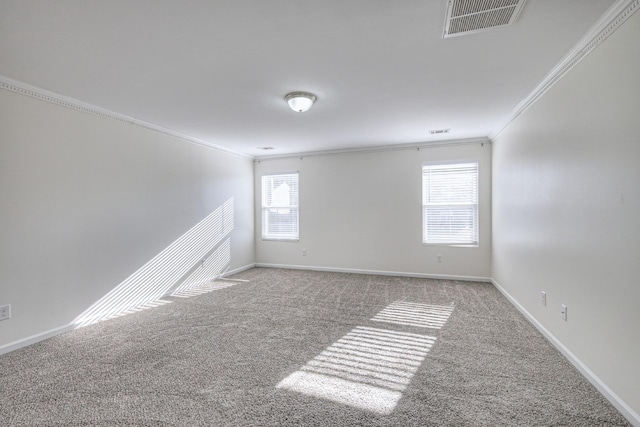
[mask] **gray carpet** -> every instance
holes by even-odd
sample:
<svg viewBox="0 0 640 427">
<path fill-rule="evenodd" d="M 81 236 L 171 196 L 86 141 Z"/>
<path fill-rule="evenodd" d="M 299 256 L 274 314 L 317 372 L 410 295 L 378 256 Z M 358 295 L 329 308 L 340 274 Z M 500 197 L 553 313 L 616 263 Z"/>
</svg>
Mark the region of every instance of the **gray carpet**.
<svg viewBox="0 0 640 427">
<path fill-rule="evenodd" d="M 192 293 L 190 298 L 169 297 L 172 303 L 88 326 L 1 356 L 0 426 L 64 425 L 127 426 L 439 426 L 601 426 L 629 424 L 490 284 L 376 276 L 255 268 L 234 277 L 251 280 Z"/>
</svg>

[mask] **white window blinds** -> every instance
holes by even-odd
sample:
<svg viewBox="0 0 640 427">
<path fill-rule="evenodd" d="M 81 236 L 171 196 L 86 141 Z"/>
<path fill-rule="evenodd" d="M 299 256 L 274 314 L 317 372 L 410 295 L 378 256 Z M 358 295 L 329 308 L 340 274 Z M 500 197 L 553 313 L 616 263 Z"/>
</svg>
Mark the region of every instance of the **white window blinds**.
<svg viewBox="0 0 640 427">
<path fill-rule="evenodd" d="M 424 165 L 422 174 L 423 184 L 423 244 L 429 244 L 478 246 L 478 163 L 462 163 L 456 164 Z"/>
<path fill-rule="evenodd" d="M 298 208 L 299 198 L 298 173 L 287 174 L 267 175 L 262 176 L 262 238 L 269 239 L 295 240 L 299 239 L 299 227 Z"/>
</svg>

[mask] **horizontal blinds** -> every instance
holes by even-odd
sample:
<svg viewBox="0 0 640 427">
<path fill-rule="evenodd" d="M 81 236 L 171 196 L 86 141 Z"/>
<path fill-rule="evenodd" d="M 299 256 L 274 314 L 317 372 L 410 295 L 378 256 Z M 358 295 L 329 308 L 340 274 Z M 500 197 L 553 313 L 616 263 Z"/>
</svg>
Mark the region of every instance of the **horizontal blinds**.
<svg viewBox="0 0 640 427">
<path fill-rule="evenodd" d="M 299 198 L 298 177 L 298 173 L 288 174 L 268 175 L 262 176 L 262 238 L 290 239 L 298 239 L 299 234 L 298 223 L 298 206 Z"/>
<path fill-rule="evenodd" d="M 478 245 L 478 163 L 463 163 L 461 164 L 427 165 L 423 166 L 423 243 L 429 244 Z"/>
</svg>

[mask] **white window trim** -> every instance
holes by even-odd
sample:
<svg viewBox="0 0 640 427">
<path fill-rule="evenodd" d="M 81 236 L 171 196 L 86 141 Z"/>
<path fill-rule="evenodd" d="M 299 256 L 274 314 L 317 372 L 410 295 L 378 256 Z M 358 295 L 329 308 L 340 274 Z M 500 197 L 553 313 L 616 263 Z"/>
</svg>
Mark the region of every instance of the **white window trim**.
<svg viewBox="0 0 640 427">
<path fill-rule="evenodd" d="M 300 189 L 299 171 L 285 171 L 287 172 L 265 173 L 261 175 L 260 183 L 261 193 L 261 239 L 264 241 L 287 242 L 299 242 L 299 237 L 300 231 L 299 227 L 300 205 L 299 201 Z M 265 192 L 264 194 L 263 181 L 264 177 L 273 176 L 278 176 L 280 175 L 297 175 L 298 181 L 298 205 L 294 207 L 289 205 L 285 206 L 275 206 L 265 207 L 264 202 Z M 295 208 L 297 211 L 297 225 L 296 227 L 298 232 L 297 236 L 285 237 L 287 236 L 273 236 L 265 235 L 264 222 L 264 210 L 271 208 Z"/>
<path fill-rule="evenodd" d="M 423 162 L 420 170 L 421 176 L 421 206 L 422 212 L 421 216 L 422 222 L 422 246 L 441 246 L 452 247 L 475 248 L 480 247 L 480 175 L 481 169 L 480 162 L 476 159 L 458 159 L 456 160 L 450 160 Z M 476 209 L 476 216 L 475 220 L 476 224 L 476 242 L 472 243 L 461 243 L 453 242 L 449 243 L 443 242 L 425 242 L 424 227 L 425 216 L 424 215 L 425 210 L 424 195 L 424 180 L 423 182 L 424 167 L 435 166 L 440 166 L 455 165 L 458 164 L 475 164 L 477 172 L 476 191 L 476 203 L 470 205 L 475 205 Z M 442 205 L 443 207 L 448 206 L 453 206 L 455 205 Z M 456 204 L 455 206 L 460 206 Z"/>
</svg>

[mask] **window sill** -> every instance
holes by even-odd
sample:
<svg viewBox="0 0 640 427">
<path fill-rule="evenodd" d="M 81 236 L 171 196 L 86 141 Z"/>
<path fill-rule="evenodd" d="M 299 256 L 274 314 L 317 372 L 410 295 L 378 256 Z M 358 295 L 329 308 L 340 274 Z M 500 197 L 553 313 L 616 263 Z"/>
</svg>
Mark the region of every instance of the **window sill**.
<svg viewBox="0 0 640 427">
<path fill-rule="evenodd" d="M 288 242 L 299 242 L 299 238 L 286 238 L 268 237 L 262 237 L 262 240 L 265 241 L 269 241 Z"/>
<path fill-rule="evenodd" d="M 423 246 L 438 247 L 451 247 L 470 248 L 478 248 L 480 244 L 457 244 L 437 243 L 422 243 Z"/>
</svg>

